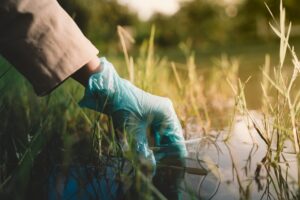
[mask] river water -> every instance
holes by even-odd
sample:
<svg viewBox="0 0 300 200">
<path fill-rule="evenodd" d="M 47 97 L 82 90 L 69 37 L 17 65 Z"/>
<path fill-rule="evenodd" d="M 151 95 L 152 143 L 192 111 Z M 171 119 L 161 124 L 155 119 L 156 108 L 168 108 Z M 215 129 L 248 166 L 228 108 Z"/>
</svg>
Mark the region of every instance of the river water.
<svg viewBox="0 0 300 200">
<path fill-rule="evenodd" d="M 254 199 L 299 199 L 299 165 L 296 154 L 293 153 L 292 145 L 287 141 L 285 145 L 284 153 L 280 154 L 280 158 L 278 162 L 273 162 L 276 153 L 274 144 L 268 154 L 267 146 L 253 127 L 249 125 L 246 117 L 238 117 L 228 141 L 224 142 L 224 135 L 227 135 L 226 130 L 219 132 L 212 132 L 211 137 L 205 137 L 199 129 L 199 134 L 193 134 L 204 138 L 200 142 L 188 144 L 189 157 L 186 164 L 190 167 L 206 168 L 208 172 L 206 175 L 197 175 L 186 173 L 183 183 L 183 199 Z M 252 112 L 253 116 L 259 117 L 258 113 Z M 194 126 L 193 131 L 197 130 Z"/>
<path fill-rule="evenodd" d="M 186 164 L 186 168 L 170 168 L 174 163 L 164 168 L 158 167 L 151 183 L 151 175 L 144 179 L 137 180 L 133 174 L 131 168 L 126 166 L 122 160 L 115 160 L 110 158 L 103 160 L 103 164 L 99 164 L 100 168 L 83 166 L 72 166 L 67 169 L 59 168 L 55 169 L 50 178 L 49 182 L 48 195 L 49 199 L 58 199 L 56 198 L 66 199 L 150 199 L 145 193 L 150 191 L 150 196 L 154 199 L 164 199 L 164 197 L 171 200 L 182 199 L 213 199 L 218 200 L 251 199 L 255 200 L 260 199 L 299 199 L 299 162 L 290 142 L 286 142 L 283 153 L 277 155 L 275 150 L 276 148 L 276 140 L 269 151 L 267 146 L 246 117 L 236 117 L 234 125 L 231 133 L 225 129 L 221 131 L 211 131 L 210 135 L 205 135 L 202 131 L 201 127 L 195 124 L 187 127 L 189 137 L 186 144 L 189 154 L 185 160 Z M 129 176 L 125 179 L 118 179 L 119 169 L 126 169 Z M 260 114 L 254 111 L 250 111 L 251 116 L 259 122 L 261 118 Z M 133 186 L 140 186 L 136 190 Z M 108 166 L 103 170 L 104 165 Z M 160 197 L 161 192 L 164 196 Z M 147 180 L 140 185 L 138 184 Z M 151 187 L 153 183 L 155 187 Z"/>
</svg>

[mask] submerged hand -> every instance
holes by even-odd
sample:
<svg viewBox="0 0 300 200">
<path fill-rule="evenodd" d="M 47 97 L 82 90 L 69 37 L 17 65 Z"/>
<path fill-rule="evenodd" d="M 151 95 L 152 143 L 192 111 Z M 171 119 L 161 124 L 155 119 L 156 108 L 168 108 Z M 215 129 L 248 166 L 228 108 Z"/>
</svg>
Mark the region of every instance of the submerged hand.
<svg viewBox="0 0 300 200">
<path fill-rule="evenodd" d="M 106 114 L 112 117 L 114 125 L 114 128 L 124 131 L 135 140 L 135 149 L 139 155 L 151 161 L 155 165 L 155 161 L 170 156 L 175 156 L 182 157 L 186 156 L 186 148 L 184 144 L 184 140 L 181 126 L 173 107 L 172 103 L 169 99 L 153 95 L 142 90 L 136 87 L 128 81 L 119 77 L 112 64 L 108 62 L 105 58 L 100 58 L 100 64 L 103 69 L 101 72 L 93 74 L 90 78 L 88 86 L 86 88 L 85 95 L 80 102 L 80 106 L 89 108 Z M 160 150 L 155 153 L 155 159 L 151 150 L 148 148 L 147 132 L 147 128 L 150 128 L 155 141 L 155 147 L 159 147 Z"/>
</svg>

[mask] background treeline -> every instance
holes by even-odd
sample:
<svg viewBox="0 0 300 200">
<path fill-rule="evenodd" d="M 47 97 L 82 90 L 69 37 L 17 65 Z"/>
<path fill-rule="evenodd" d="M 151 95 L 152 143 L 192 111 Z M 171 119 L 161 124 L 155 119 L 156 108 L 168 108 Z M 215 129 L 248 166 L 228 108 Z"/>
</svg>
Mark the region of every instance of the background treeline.
<svg viewBox="0 0 300 200">
<path fill-rule="evenodd" d="M 88 37 L 95 43 L 101 46 L 101 50 L 109 50 L 114 51 L 114 45 L 117 41 L 116 25 L 128 26 L 139 45 L 149 34 L 150 27 L 154 24 L 157 28 L 156 37 L 156 45 L 163 47 L 172 47 L 177 45 L 183 41 L 192 40 L 193 48 L 200 49 L 221 46 L 235 45 L 251 43 L 254 41 L 269 41 L 275 39 L 274 35 L 271 31 L 268 24 L 272 19 L 264 3 L 268 4 L 275 16 L 278 16 L 279 9 L 278 8 L 279 0 L 244 0 L 239 3 L 231 4 L 222 3 L 222 1 L 206 0 L 201 0 L 185 1 L 181 3 L 181 8 L 174 16 L 166 16 L 159 14 L 155 14 L 148 22 L 142 22 L 138 19 L 137 15 L 124 6 L 120 5 L 116 0 L 59 0 L 60 3 L 75 20 Z M 299 7 L 296 0 L 284 0 L 283 3 L 287 10 L 287 18 L 293 22 L 294 26 L 291 38 L 296 38 L 300 35 L 300 31 L 297 25 L 300 23 L 300 16 Z"/>
</svg>

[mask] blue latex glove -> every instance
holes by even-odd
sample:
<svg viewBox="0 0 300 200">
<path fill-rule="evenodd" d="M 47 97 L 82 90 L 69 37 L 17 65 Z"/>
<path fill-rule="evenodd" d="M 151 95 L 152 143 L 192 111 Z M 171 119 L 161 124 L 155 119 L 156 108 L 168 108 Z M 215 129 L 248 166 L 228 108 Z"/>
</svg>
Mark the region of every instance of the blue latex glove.
<svg viewBox="0 0 300 200">
<path fill-rule="evenodd" d="M 136 144 L 135 148 L 138 155 L 150 161 L 155 165 L 155 158 L 158 161 L 163 158 L 170 156 L 184 157 L 187 153 L 180 123 L 174 110 L 172 103 L 169 99 L 153 95 L 142 90 L 136 87 L 128 81 L 119 77 L 119 76 L 111 63 L 104 58 L 100 58 L 100 63 L 103 69 L 101 72 L 93 74 L 89 79 L 89 83 L 86 88 L 84 98 L 79 102 L 80 106 L 85 107 L 110 115 L 113 119 L 114 127 L 124 130 L 135 139 Z M 155 153 L 155 157 L 154 159 L 153 153 L 148 146 L 147 135 L 146 133 L 149 126 L 154 134 L 155 145 L 160 150 Z"/>
</svg>

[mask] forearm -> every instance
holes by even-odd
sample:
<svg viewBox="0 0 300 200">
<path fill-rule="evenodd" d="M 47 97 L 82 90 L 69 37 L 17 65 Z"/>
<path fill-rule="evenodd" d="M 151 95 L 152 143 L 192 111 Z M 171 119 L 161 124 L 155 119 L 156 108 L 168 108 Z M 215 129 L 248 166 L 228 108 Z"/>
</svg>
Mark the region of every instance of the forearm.
<svg viewBox="0 0 300 200">
<path fill-rule="evenodd" d="M 69 15 L 65 12 L 55 0 L 2 0 L 0 6 L 0 53 L 31 83 L 37 95 L 42 96 L 47 94 L 59 85 L 65 80 L 84 66 L 83 71 L 90 66 L 94 66 L 94 61 L 98 52 L 97 48 L 86 38 Z M 85 77 L 78 76 L 79 80 L 84 84 L 85 78 L 89 73 Z"/>
</svg>

